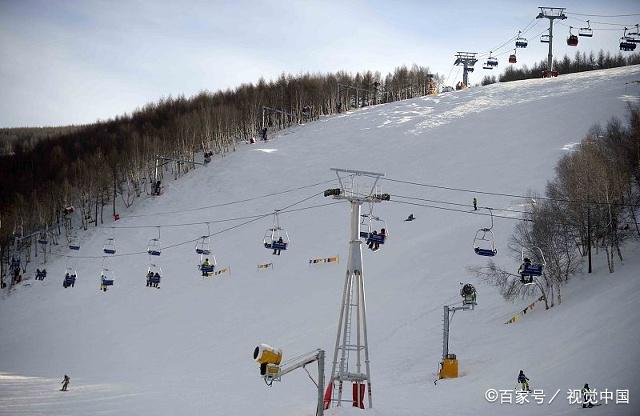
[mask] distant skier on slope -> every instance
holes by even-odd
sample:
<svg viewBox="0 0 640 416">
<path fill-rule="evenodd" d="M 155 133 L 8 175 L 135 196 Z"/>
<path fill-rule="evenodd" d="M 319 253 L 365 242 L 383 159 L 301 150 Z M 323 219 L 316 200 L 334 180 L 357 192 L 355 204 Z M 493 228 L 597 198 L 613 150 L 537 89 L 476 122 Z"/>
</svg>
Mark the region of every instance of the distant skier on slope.
<svg viewBox="0 0 640 416">
<path fill-rule="evenodd" d="M 586 383 L 582 389 L 581 391 L 583 400 L 582 403 L 582 407 L 585 408 L 589 408 L 594 407 L 593 400 L 593 395 L 590 388 L 588 384 Z"/>
<path fill-rule="evenodd" d="M 523 370 L 520 370 L 517 380 L 517 382 L 521 384 L 522 386 L 522 390 L 531 392 L 528 381 L 530 381 L 529 380 L 524 373 Z"/>
<path fill-rule="evenodd" d="M 69 376 L 65 374 L 62 383 L 62 387 L 61 391 L 67 391 L 67 388 L 70 382 L 70 378 Z"/>
<path fill-rule="evenodd" d="M 415 220 L 415 218 L 413 214 L 411 213 L 407 218 L 407 219 L 403 220 L 409 222 Z"/>
<path fill-rule="evenodd" d="M 473 206 L 475 211 L 477 211 L 477 198 L 474 197 L 473 200 Z"/>
</svg>

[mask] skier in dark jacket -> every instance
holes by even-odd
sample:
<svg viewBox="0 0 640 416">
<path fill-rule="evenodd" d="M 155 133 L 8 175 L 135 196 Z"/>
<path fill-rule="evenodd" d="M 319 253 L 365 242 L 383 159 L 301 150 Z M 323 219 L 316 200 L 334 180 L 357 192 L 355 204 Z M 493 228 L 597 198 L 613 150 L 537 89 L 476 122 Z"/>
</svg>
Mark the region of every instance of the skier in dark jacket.
<svg viewBox="0 0 640 416">
<path fill-rule="evenodd" d="M 525 391 L 531 391 L 529 387 L 529 383 L 528 382 L 529 380 L 524 373 L 523 370 L 520 370 L 517 380 L 522 386 L 522 390 Z"/>
<path fill-rule="evenodd" d="M 582 402 L 582 407 L 585 408 L 589 407 L 590 408 L 594 406 L 592 402 L 591 395 L 591 390 L 588 384 L 585 384 L 581 392 L 583 401 Z"/>
<path fill-rule="evenodd" d="M 62 387 L 61 391 L 67 391 L 67 388 L 70 381 L 70 377 L 69 376 L 65 374 L 62 383 Z"/>
<path fill-rule="evenodd" d="M 474 196 L 473 200 L 473 204 L 474 210 L 478 211 L 477 210 L 477 200 Z"/>
</svg>

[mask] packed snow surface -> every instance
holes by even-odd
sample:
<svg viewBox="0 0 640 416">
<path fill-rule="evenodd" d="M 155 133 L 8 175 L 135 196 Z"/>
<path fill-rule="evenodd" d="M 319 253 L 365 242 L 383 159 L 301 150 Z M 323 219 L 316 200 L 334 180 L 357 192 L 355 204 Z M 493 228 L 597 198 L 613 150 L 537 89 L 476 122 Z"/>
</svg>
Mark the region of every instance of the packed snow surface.
<svg viewBox="0 0 640 416">
<path fill-rule="evenodd" d="M 391 179 L 511 194 L 542 193 L 558 159 L 572 150 L 593 124 L 626 117 L 628 103 L 638 102 L 640 66 L 614 69 L 494 85 L 365 108 L 286 130 L 269 142 L 240 146 L 238 150 L 175 181 L 167 180 L 164 195 L 139 201 L 130 209 L 121 209 L 121 219 L 84 234 L 81 251 L 73 253 L 55 247 L 53 251 L 80 258 L 49 257 L 46 281 L 29 280 L 0 300 L 0 415 L 314 415 L 316 389 L 303 370 L 294 371 L 270 388 L 262 382 L 251 352 L 259 342 L 282 348 L 287 359 L 320 347 L 327 351 L 326 373 L 330 374 L 347 255 L 349 204 L 322 197 L 322 190 L 338 186 L 330 167 L 383 172 Z M 596 256 L 594 274 L 576 276 L 564 291 L 564 301 L 547 312 L 540 306 L 513 325 L 504 322 L 534 299 L 505 302 L 494 288 L 474 279 L 466 267 L 487 263 L 473 252 L 472 242 L 476 229 L 490 225 L 489 217 L 474 214 L 468 206 L 475 195 L 479 206 L 517 210 L 527 201 L 521 199 L 452 191 L 383 180 L 380 187 L 393 201 L 376 204 L 374 214 L 386 220 L 389 237 L 382 250 L 364 253 L 369 338 L 374 408 L 364 412 L 375 416 L 513 414 L 570 415 L 583 410 L 567 402 L 567 389 L 579 389 L 586 382 L 598 390 L 630 389 L 630 405 L 605 405 L 589 410 L 600 415 L 640 414 L 638 390 L 640 269 L 639 246 L 625 246 L 625 259 L 614 274 L 607 273 L 605 259 Z M 277 257 L 261 245 L 265 230 L 273 225 L 271 215 L 215 235 L 212 246 L 219 268 L 230 267 L 230 272 L 208 279 L 200 278 L 193 241 L 207 232 L 207 220 L 214 234 L 249 220 L 215 221 L 263 214 L 300 202 L 289 209 L 314 207 L 280 214 L 280 224 L 291 236 L 290 248 Z M 433 384 L 441 354 L 443 305 L 459 302 L 460 281 L 474 284 L 479 292 L 476 311 L 455 313 L 449 349 L 459 357 L 461 377 Z M 108 262 L 116 283 L 106 293 L 98 291 L 104 239 L 115 237 L 118 254 L 145 252 L 148 240 L 156 236 L 160 224 L 162 245 L 168 246 L 154 262 L 164 269 L 160 290 L 144 286 L 149 257 L 145 254 L 117 256 Z M 552 404 L 498 404 L 485 401 L 486 389 L 513 389 L 520 368 L 531 378 L 531 387 L 551 396 L 561 389 Z M 520 213 L 496 210 L 495 231 L 499 265 L 518 268 L 507 242 Z M 399 203 L 399 195 L 468 205 L 463 207 L 416 200 L 411 202 L 463 211 L 443 210 Z M 78 279 L 74 289 L 61 287 L 66 266 L 77 268 Z M 340 263 L 309 265 L 308 259 L 339 255 Z M 72 376 L 68 393 L 58 392 L 63 374 Z M 347 407 L 329 414 L 363 414 Z M 257 199 L 250 198 L 285 190 L 291 191 Z M 273 269 L 257 269 L 263 263 L 273 263 Z M 416 221 L 402 221 L 412 212 Z M 150 228 L 108 228 L 146 225 Z"/>
</svg>

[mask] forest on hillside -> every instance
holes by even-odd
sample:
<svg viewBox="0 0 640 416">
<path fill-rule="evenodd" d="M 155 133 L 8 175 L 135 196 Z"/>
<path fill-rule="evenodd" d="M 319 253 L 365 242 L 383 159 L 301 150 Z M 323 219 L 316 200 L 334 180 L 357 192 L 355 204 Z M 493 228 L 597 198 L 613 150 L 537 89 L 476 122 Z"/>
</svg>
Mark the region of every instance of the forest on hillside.
<svg viewBox="0 0 640 416">
<path fill-rule="evenodd" d="M 640 53 L 635 53 L 625 56 L 620 53 L 613 55 L 608 51 L 606 52 L 601 49 L 597 55 L 592 52 L 588 55 L 583 51 L 576 51 L 572 60 L 566 53 L 563 58 L 553 60 L 553 68 L 560 74 L 566 74 L 601 69 L 605 69 L 630 65 L 640 64 Z M 540 78 L 543 70 L 547 68 L 547 61 L 543 60 L 529 67 L 525 65 L 521 67 L 507 66 L 505 70 L 498 78 L 499 82 L 504 82 L 535 78 Z"/>
<path fill-rule="evenodd" d="M 12 246 L 16 238 L 34 234 L 29 238 L 19 239 L 20 244 L 31 246 L 38 237 L 33 233 L 45 234 L 54 242 L 68 236 L 68 214 L 71 207 L 80 212 L 80 227 L 85 229 L 92 224 L 96 226 L 104 221 L 105 207 L 108 215 L 116 216 L 118 203 L 129 208 L 137 198 L 156 193 L 155 183 L 171 177 L 176 178 L 203 162 L 202 153 L 223 155 L 235 149 L 238 142 L 254 140 L 264 126 L 268 134 L 273 131 L 353 108 L 427 95 L 429 81 L 439 76 L 430 74 L 427 67 L 414 65 L 410 68 L 403 66 L 383 77 L 379 72 L 287 75 L 268 82 L 261 78 L 256 84 L 244 84 L 232 90 L 212 92 L 204 91 L 193 97 L 169 97 L 147 105 L 143 108 L 107 121 L 83 126 L 54 129 L 5 129 L 0 136 L 4 144 L 0 159 L 0 262 L 3 266 L 0 274 L 5 273 L 11 251 L 25 248 Z"/>
</svg>

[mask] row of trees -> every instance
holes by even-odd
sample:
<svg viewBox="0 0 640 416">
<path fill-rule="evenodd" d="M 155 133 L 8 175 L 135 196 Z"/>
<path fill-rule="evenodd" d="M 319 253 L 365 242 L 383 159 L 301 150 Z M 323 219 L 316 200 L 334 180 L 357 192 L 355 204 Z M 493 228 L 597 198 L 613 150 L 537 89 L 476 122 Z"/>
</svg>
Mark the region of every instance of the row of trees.
<svg viewBox="0 0 640 416">
<path fill-rule="evenodd" d="M 255 84 L 244 84 L 232 90 L 201 93 L 191 98 L 180 97 L 163 99 L 127 115 L 65 131 L 55 131 L 45 137 L 39 129 L 23 130 L 21 138 L 0 156 L 0 264 L 7 264 L 12 256 L 11 249 L 15 234 L 25 235 L 37 229 L 60 235 L 65 217 L 61 214 L 66 207 L 73 206 L 79 211 L 80 225 L 85 229 L 91 224 L 103 223 L 104 206 L 112 206 L 111 214 L 115 215 L 118 202 L 128 207 L 139 197 L 152 191 L 152 184 L 169 173 L 176 178 L 194 167 L 199 152 L 211 152 L 222 155 L 235 149 L 238 142 L 252 140 L 263 127 L 273 130 L 359 106 L 410 98 L 426 94 L 428 68 L 415 65 L 410 68 L 400 67 L 384 77 L 378 72 L 321 74 L 283 75 L 269 83 L 262 79 Z M 283 111 L 262 113 L 264 106 Z M 167 164 L 157 156 L 169 158 L 171 162 Z M 338 83 L 356 88 L 338 88 Z"/>
<path fill-rule="evenodd" d="M 553 64 L 555 70 L 562 74 L 574 73 L 599 69 L 604 69 L 631 65 L 640 64 L 640 53 L 635 53 L 625 56 L 620 52 L 615 55 L 611 55 L 609 51 L 605 52 L 601 49 L 597 55 L 592 52 L 588 55 L 584 52 L 577 51 L 573 59 L 566 55 L 560 60 L 554 59 Z M 531 68 L 524 65 L 518 68 L 511 65 L 507 66 L 505 70 L 498 78 L 499 82 L 504 82 L 535 78 L 540 78 L 543 70 L 547 68 L 547 61 L 543 60 L 535 64 Z"/>
<path fill-rule="evenodd" d="M 528 295 L 537 290 L 544 296 L 547 308 L 562 301 L 561 288 L 573 274 L 581 268 L 584 258 L 591 250 L 605 252 L 609 272 L 614 273 L 616 259 L 623 260 L 621 245 L 628 238 L 640 238 L 638 215 L 640 207 L 640 109 L 632 108 L 629 114 L 629 121 L 626 125 L 615 119 L 610 121 L 606 126 L 595 126 L 576 148 L 559 161 L 556 168 L 556 178 L 548 182 L 543 199 L 532 195 L 527 217 L 530 221 L 521 222 L 516 226 L 510 246 L 519 261 L 521 248 L 539 247 L 544 254 L 546 262 L 545 272 L 534 286 L 522 286 L 517 276 L 491 262 L 487 267 L 473 269 L 478 276 L 500 287 L 504 297 L 510 299 Z M 541 254 L 531 249 L 529 254 L 534 262 L 542 262 Z"/>
</svg>

